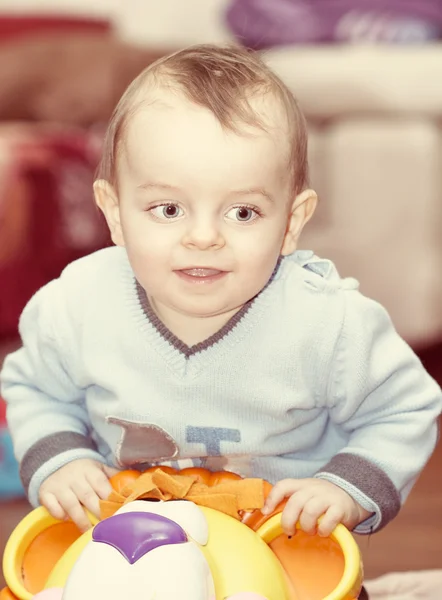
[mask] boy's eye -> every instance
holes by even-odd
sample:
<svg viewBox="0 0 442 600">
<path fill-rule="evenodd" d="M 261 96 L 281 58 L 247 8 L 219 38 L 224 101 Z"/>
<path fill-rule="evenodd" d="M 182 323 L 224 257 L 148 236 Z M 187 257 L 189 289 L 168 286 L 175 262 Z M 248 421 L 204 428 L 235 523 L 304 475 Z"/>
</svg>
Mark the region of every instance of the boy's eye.
<svg viewBox="0 0 442 600">
<path fill-rule="evenodd" d="M 165 204 L 159 205 L 151 208 L 149 211 L 155 218 L 160 219 L 168 219 L 168 220 L 177 218 L 182 216 L 183 212 L 179 206 L 175 204 Z"/>
<path fill-rule="evenodd" d="M 241 222 L 248 222 L 256 219 L 259 215 L 257 210 L 246 206 L 242 206 L 240 207 L 236 207 L 229 210 L 226 216 L 230 219 Z"/>
</svg>

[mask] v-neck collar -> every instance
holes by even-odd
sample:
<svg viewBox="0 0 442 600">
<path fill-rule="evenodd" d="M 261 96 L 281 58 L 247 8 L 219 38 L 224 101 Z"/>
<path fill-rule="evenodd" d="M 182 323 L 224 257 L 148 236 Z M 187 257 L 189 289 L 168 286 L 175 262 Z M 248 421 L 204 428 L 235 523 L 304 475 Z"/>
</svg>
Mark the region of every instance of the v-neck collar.
<svg viewBox="0 0 442 600">
<path fill-rule="evenodd" d="M 273 285 L 280 276 L 283 261 L 279 260 L 269 281 L 261 292 L 247 303 L 217 332 L 206 340 L 193 346 L 189 347 L 170 331 L 161 321 L 152 308 L 143 287 L 138 283 L 128 262 L 125 274 L 128 295 L 127 300 L 134 319 L 134 323 L 141 335 L 145 336 L 145 343 L 155 350 L 163 359 L 168 370 L 176 376 L 181 377 L 195 377 L 204 369 L 218 360 L 227 352 L 234 351 L 238 345 L 262 319 L 262 315 L 273 296 Z"/>
<path fill-rule="evenodd" d="M 187 345 L 170 331 L 157 315 L 153 309 L 145 291 L 143 287 L 136 281 L 136 289 L 139 301 L 146 317 L 164 339 L 186 358 L 199 353 L 213 346 L 219 342 L 234 329 L 246 314 L 254 301 L 253 299 L 246 303 L 222 328 L 205 340 L 197 344 L 190 346 Z"/>
</svg>

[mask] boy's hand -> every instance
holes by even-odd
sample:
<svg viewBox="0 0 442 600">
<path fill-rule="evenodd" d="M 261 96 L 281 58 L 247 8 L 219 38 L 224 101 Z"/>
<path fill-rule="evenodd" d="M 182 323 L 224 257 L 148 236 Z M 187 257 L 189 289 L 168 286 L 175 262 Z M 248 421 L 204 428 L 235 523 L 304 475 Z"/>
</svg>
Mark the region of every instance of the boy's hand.
<svg viewBox="0 0 442 600">
<path fill-rule="evenodd" d="M 90 521 L 84 509 L 85 507 L 92 513 L 99 517 L 99 500 L 107 498 L 112 490 L 108 479 L 118 471 L 96 461 L 89 459 L 80 459 L 71 462 L 62 467 L 47 478 L 40 487 L 39 496 L 40 502 L 50 513 L 53 517 L 59 520 L 70 518 L 82 532 L 92 527 Z"/>
<path fill-rule="evenodd" d="M 263 514 L 270 514 L 284 498 L 289 498 L 283 511 L 281 521 L 284 532 L 289 536 L 295 534 L 295 525 L 299 521 L 301 529 L 305 532 L 311 534 L 317 533 L 325 537 L 331 534 L 338 524 L 342 523 L 350 530 L 373 514 L 365 510 L 347 493 L 337 486 L 325 480 L 311 478 L 309 479 L 286 479 L 279 482 L 273 487 L 262 510 Z M 321 521 L 318 525 L 318 519 L 322 517 Z"/>
</svg>

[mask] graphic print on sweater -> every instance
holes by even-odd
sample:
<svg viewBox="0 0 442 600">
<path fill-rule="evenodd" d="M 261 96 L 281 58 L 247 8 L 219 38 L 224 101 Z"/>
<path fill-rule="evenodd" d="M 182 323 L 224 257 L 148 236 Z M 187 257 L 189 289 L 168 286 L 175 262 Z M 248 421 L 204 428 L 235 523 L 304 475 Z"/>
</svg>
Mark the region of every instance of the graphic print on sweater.
<svg viewBox="0 0 442 600">
<path fill-rule="evenodd" d="M 248 457 L 240 456 L 226 456 L 221 453 L 221 442 L 241 443 L 241 432 L 237 429 L 214 427 L 205 427 L 187 426 L 186 431 L 186 442 L 190 444 L 201 444 L 204 448 L 202 458 L 186 459 L 179 460 L 180 450 L 176 442 L 170 434 L 159 426 L 151 423 L 143 423 L 121 418 L 108 416 L 106 419 L 108 423 L 115 424 L 122 428 L 122 433 L 115 452 L 117 464 L 124 468 L 137 467 L 141 469 L 146 468 L 156 463 L 169 464 L 174 467 L 189 466 L 189 462 L 195 466 L 203 466 L 213 471 L 220 470 L 227 470 L 238 471 L 233 467 L 236 461 L 243 476 L 248 475 L 250 461 Z"/>
</svg>

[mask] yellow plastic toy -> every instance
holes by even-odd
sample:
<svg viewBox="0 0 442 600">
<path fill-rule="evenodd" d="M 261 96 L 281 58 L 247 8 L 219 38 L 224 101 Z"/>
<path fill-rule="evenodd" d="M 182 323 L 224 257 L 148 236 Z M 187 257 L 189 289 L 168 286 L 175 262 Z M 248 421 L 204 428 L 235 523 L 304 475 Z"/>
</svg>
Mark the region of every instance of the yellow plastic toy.
<svg viewBox="0 0 442 600">
<path fill-rule="evenodd" d="M 182 495 L 176 491 L 171 495 L 151 484 L 155 479 L 141 478 L 140 473 L 124 472 L 112 481 L 117 501 L 109 516 L 100 521 L 91 516 L 95 527 L 82 535 L 72 523 L 56 521 L 41 507 L 34 510 L 19 523 L 8 541 L 3 558 L 3 569 L 7 586 L 0 594 L 0 600 L 117 600 L 135 598 L 162 600 L 314 600 L 356 600 L 362 587 L 362 567 L 359 549 L 351 534 L 340 524 L 329 539 L 306 535 L 300 530 L 290 539 L 283 534 L 281 526 L 281 505 L 276 513 L 265 517 L 257 510 L 233 516 L 229 513 L 235 476 L 210 473 L 194 469 L 182 472 L 169 483 L 175 491 L 185 480 L 198 481 Z M 241 480 L 238 490 L 247 489 L 247 480 Z M 141 496 L 160 500 L 153 502 L 137 499 Z M 146 494 L 146 480 L 150 485 Z"/>
</svg>

